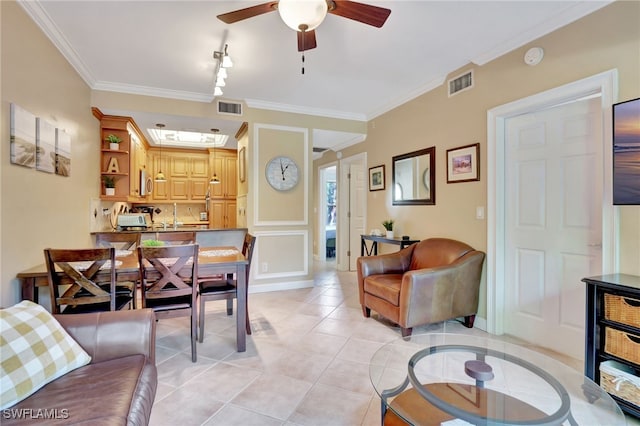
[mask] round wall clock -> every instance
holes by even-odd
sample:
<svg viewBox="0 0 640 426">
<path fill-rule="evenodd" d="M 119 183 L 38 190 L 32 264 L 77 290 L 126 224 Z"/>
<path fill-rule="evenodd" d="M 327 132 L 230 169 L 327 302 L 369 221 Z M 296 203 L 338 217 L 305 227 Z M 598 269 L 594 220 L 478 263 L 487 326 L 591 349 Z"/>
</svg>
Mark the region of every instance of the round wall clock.
<svg viewBox="0 0 640 426">
<path fill-rule="evenodd" d="M 294 160 L 286 156 L 277 156 L 268 162 L 265 170 L 268 183 L 275 189 L 279 191 L 286 191 L 292 189 L 299 182 L 299 173 L 298 168 Z"/>
</svg>

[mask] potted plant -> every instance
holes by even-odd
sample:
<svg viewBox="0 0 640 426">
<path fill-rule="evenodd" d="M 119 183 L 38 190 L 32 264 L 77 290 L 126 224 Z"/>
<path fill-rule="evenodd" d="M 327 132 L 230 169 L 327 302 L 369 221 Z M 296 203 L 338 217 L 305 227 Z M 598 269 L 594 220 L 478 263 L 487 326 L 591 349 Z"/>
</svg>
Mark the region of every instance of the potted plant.
<svg viewBox="0 0 640 426">
<path fill-rule="evenodd" d="M 119 136 L 113 134 L 109 134 L 105 140 L 109 142 L 111 151 L 112 150 L 119 150 L 119 145 L 122 141 L 122 139 L 118 137 Z"/>
<path fill-rule="evenodd" d="M 105 188 L 105 195 L 110 196 L 114 196 L 115 194 L 115 177 L 111 176 L 106 176 L 106 175 L 102 177 L 102 178 Z"/>
<path fill-rule="evenodd" d="M 394 221 L 395 220 L 390 219 L 388 220 L 384 220 L 381 225 L 385 228 L 386 232 L 386 238 L 391 239 L 395 238 L 394 237 L 393 229 Z"/>
</svg>

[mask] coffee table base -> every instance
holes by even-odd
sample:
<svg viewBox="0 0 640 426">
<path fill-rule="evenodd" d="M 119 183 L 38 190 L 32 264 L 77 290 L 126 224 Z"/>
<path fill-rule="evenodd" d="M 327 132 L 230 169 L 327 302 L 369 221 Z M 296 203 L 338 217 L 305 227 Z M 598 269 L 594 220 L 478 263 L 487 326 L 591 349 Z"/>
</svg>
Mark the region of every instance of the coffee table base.
<svg viewBox="0 0 640 426">
<path fill-rule="evenodd" d="M 486 388 L 481 388 L 471 385 L 452 383 L 432 383 L 424 386 L 435 396 L 464 410 L 484 417 L 495 418 L 504 418 L 514 422 L 544 419 L 547 415 L 543 412 L 520 400 Z M 417 425 L 428 425 L 438 426 L 442 423 L 454 419 L 451 415 L 436 408 L 427 401 L 414 389 L 409 389 L 398 395 L 391 403 L 391 409 L 387 409 L 382 422 L 386 426 L 398 426 L 410 424 Z M 411 414 L 410 423 L 399 417 L 393 410 L 395 408 L 402 412 Z M 495 410 L 500 410 L 500 415 L 494 415 Z"/>
</svg>

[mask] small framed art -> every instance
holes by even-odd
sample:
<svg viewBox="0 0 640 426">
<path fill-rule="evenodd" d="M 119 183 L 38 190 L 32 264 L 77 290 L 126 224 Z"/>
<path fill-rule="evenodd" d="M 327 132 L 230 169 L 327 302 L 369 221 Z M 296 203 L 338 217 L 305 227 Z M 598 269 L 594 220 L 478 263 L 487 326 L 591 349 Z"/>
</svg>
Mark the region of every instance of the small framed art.
<svg viewBox="0 0 640 426">
<path fill-rule="evenodd" d="M 376 191 L 385 189 L 385 166 L 383 165 L 373 167 L 369 168 L 369 191 Z"/>
<path fill-rule="evenodd" d="M 240 182 L 245 182 L 246 178 L 246 148 L 242 147 L 239 152 L 239 178 Z"/>
<path fill-rule="evenodd" d="M 446 158 L 447 164 L 447 183 L 454 183 L 474 181 L 480 181 L 479 143 L 474 144 L 460 147 L 447 150 L 447 154 Z"/>
</svg>

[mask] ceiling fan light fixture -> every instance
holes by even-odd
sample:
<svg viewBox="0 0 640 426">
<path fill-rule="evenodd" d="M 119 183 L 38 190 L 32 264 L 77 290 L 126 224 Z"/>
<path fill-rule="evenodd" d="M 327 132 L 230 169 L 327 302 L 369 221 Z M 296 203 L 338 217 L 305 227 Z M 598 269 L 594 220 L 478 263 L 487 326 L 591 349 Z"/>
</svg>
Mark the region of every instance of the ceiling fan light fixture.
<svg viewBox="0 0 640 426">
<path fill-rule="evenodd" d="M 323 21 L 327 14 L 328 9 L 326 0 L 280 0 L 278 3 L 278 11 L 285 24 L 296 31 L 301 31 L 302 27 L 306 31 L 311 31 L 318 27 Z"/>
</svg>

